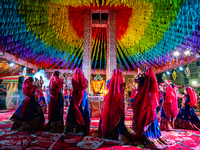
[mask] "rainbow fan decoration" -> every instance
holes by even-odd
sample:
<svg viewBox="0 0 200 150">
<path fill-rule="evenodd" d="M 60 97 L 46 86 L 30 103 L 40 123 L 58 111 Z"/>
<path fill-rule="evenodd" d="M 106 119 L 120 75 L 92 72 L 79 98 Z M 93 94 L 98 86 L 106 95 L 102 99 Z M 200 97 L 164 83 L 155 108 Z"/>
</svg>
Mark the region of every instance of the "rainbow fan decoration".
<svg viewBox="0 0 200 150">
<path fill-rule="evenodd" d="M 151 66 L 155 68 L 159 68 L 170 63 L 175 59 L 174 52 L 178 51 L 180 54 L 176 59 L 183 59 L 188 56 L 184 51 L 190 51 L 191 56 L 200 52 L 200 28 L 199 24 L 200 20 L 200 0 L 1 0 L 0 5 L 0 42 L 3 51 L 14 55 L 36 65 L 41 68 L 73 69 L 82 65 L 83 45 L 84 15 L 84 10 L 88 9 L 93 10 L 115 10 L 116 14 L 117 60 L 119 69 L 132 71 L 146 66 Z M 106 69 L 106 29 L 100 28 L 92 28 L 92 35 L 91 67 L 94 69 Z"/>
</svg>

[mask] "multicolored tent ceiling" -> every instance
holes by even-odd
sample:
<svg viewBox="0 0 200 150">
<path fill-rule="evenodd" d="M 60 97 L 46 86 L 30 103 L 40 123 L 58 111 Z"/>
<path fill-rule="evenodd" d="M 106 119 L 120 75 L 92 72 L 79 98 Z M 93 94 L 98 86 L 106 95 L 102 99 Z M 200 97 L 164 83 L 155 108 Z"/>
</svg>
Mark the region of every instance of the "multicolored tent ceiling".
<svg viewBox="0 0 200 150">
<path fill-rule="evenodd" d="M 184 59 L 188 54 L 193 55 L 200 51 L 200 28 L 199 24 L 200 20 L 200 0 L 1 0 L 0 5 L 0 44 L 2 44 L 2 50 L 28 61 L 42 68 L 52 68 L 73 69 L 82 65 L 83 37 L 83 16 L 85 8 L 93 10 L 99 9 L 106 10 L 116 10 L 117 59 L 119 68 L 126 70 L 132 70 L 150 65 L 156 68 L 158 68 L 173 62 L 173 59 Z M 106 54 L 105 45 L 106 37 L 105 30 L 101 29 L 93 29 L 92 59 L 92 68 L 105 69 L 106 61 Z M 180 55 L 173 55 L 174 51 L 180 53 Z"/>
</svg>

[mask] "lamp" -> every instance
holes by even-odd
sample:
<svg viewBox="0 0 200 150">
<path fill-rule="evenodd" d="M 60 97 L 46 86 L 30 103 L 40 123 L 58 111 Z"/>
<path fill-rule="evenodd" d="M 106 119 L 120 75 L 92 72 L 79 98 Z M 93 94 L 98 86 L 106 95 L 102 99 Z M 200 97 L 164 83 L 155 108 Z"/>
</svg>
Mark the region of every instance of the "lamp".
<svg viewBox="0 0 200 150">
<path fill-rule="evenodd" d="M 15 65 L 13 62 L 9 62 L 9 66 L 12 67 Z"/>
</svg>

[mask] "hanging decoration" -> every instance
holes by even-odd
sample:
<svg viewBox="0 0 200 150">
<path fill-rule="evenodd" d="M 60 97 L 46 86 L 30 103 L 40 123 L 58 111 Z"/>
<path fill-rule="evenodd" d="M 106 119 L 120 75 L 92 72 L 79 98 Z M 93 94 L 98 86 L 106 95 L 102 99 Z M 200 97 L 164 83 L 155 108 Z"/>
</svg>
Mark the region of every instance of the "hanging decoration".
<svg viewBox="0 0 200 150">
<path fill-rule="evenodd" d="M 128 70 L 135 70 L 150 66 L 157 69 L 173 62 L 172 55 L 175 50 L 179 50 L 180 54 L 177 58 L 177 60 L 186 58 L 184 53 L 187 48 L 191 55 L 195 55 L 200 46 L 199 40 L 200 28 L 199 26 L 200 4 L 198 0 L 172 0 L 168 1 L 164 0 L 134 0 L 130 1 L 112 0 L 78 0 L 74 1 L 68 0 L 39 0 L 35 1 L 31 0 L 2 0 L 0 3 L 0 43 L 2 47 L 2 52 L 7 52 L 31 63 L 36 65 L 41 68 L 50 68 L 73 69 L 82 65 L 83 43 L 83 25 L 84 19 L 83 15 L 85 9 L 89 9 L 94 10 L 98 9 L 107 10 L 115 10 L 116 12 L 117 61 L 121 69 Z M 93 29 L 94 36 L 92 43 L 92 69 L 105 69 L 106 63 L 106 35 L 104 29 Z"/>
<path fill-rule="evenodd" d="M 162 79 L 164 82 L 167 78 L 166 74 L 164 72 L 162 75 Z"/>
<path fill-rule="evenodd" d="M 92 47 L 91 64 L 91 68 L 95 70 L 97 69 L 101 70 L 105 70 L 106 68 L 105 64 L 106 60 L 107 44 L 107 30 L 106 28 L 98 27 L 93 27 L 92 30 Z"/>
<path fill-rule="evenodd" d="M 185 74 L 187 78 L 190 76 L 190 71 L 188 65 L 185 69 Z"/>
<path fill-rule="evenodd" d="M 177 74 L 175 70 L 174 70 L 172 74 L 172 77 L 175 81 L 177 77 Z"/>
</svg>

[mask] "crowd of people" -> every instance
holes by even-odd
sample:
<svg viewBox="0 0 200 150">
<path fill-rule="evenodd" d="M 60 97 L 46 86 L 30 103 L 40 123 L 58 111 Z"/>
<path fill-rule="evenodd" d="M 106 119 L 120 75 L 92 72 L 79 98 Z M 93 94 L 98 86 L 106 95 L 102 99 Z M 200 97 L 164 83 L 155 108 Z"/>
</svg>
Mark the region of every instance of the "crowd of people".
<svg viewBox="0 0 200 150">
<path fill-rule="evenodd" d="M 170 145 L 171 143 L 162 136 L 161 130 L 173 130 L 177 128 L 182 128 L 199 130 L 200 126 L 200 121 L 193 108 L 196 104 L 197 100 L 197 96 L 194 90 L 190 87 L 185 87 L 185 94 L 183 95 L 179 94 L 177 86 L 173 84 L 170 84 L 166 81 L 165 85 L 158 85 L 153 69 L 148 67 L 144 70 L 139 72 L 134 81 L 139 85 L 132 92 L 129 106 L 133 111 L 133 124 L 132 133 L 128 130 L 124 122 L 125 118 L 125 106 L 124 102 L 125 98 L 125 82 L 122 75 L 122 71 L 118 69 L 115 69 L 111 78 L 107 82 L 108 93 L 104 96 L 104 104 L 100 119 L 98 133 L 99 137 L 116 140 L 123 139 L 127 143 L 132 143 L 136 140 L 145 143 L 150 143 L 155 147 L 161 149 Z M 88 82 L 81 69 L 77 68 L 74 72 L 73 76 L 70 77 L 72 87 L 68 88 L 67 86 L 62 87 L 66 79 L 65 75 L 61 77 L 59 72 L 55 71 L 51 77 L 48 89 L 50 95 L 50 99 L 48 103 L 48 123 L 44 125 L 45 121 L 44 114 L 46 110 L 45 108 L 46 104 L 44 100 L 41 88 L 42 83 L 42 77 L 38 83 L 32 77 L 28 77 L 23 83 L 23 93 L 25 97 L 21 105 L 17 109 L 11 118 L 14 122 L 11 129 L 16 130 L 33 130 L 35 131 L 43 127 L 46 131 L 55 132 L 61 132 L 88 135 L 90 130 L 90 122 L 89 103 L 86 89 L 88 86 Z M 68 99 L 71 98 L 70 105 L 68 102 L 69 108 L 65 126 L 64 124 L 63 117 L 64 99 Z M 181 109 L 178 111 L 178 97 L 182 97 L 184 100 Z M 161 122 L 158 121 L 158 113 L 161 112 Z M 67 90 L 67 94 L 63 96 L 63 90 Z M 39 93 L 39 98 L 36 96 L 37 90 Z M 71 92 L 70 96 L 67 95 Z"/>
</svg>

